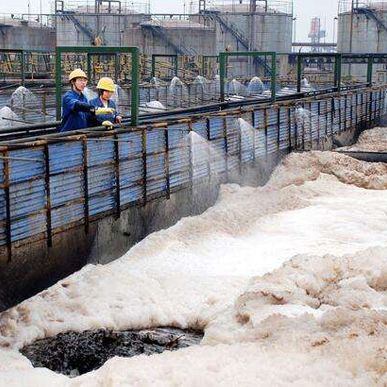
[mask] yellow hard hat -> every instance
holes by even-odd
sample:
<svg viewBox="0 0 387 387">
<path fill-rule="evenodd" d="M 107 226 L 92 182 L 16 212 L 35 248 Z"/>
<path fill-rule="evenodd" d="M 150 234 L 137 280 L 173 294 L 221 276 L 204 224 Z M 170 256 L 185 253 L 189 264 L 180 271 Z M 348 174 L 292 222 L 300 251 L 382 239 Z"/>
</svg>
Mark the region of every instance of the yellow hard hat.
<svg viewBox="0 0 387 387">
<path fill-rule="evenodd" d="M 80 77 L 88 79 L 87 78 L 87 76 L 83 70 L 79 69 L 76 69 L 72 71 L 69 76 L 69 81 L 70 81 L 76 78 Z"/>
<path fill-rule="evenodd" d="M 97 89 L 98 89 L 115 92 L 115 87 L 114 83 L 112 79 L 107 77 L 104 77 L 100 79 L 97 85 Z"/>
</svg>

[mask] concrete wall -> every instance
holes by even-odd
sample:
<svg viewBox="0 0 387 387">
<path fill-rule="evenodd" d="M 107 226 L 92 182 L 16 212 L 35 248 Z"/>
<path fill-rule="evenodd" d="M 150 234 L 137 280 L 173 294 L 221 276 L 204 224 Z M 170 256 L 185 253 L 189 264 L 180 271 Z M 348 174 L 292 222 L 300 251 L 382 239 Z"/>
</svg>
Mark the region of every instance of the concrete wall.
<svg viewBox="0 0 387 387">
<path fill-rule="evenodd" d="M 375 21 L 362 14 L 356 14 L 353 18 L 352 53 L 387 53 L 387 30 L 379 29 Z M 339 14 L 338 29 L 338 52 L 342 52 L 346 53 L 350 52 L 350 42 L 351 16 L 349 13 Z M 351 75 L 361 80 L 366 81 L 367 65 L 351 65 Z M 387 82 L 387 76 L 386 65 L 374 65 L 374 79 L 379 82 Z M 378 12 L 378 17 L 387 24 L 387 12 Z M 342 76 L 349 76 L 349 65 L 343 65 Z"/>
<path fill-rule="evenodd" d="M 51 28 L 45 27 L 16 26 L 15 26 L 0 26 L 0 47 L 8 49 L 48 50 L 46 51 L 54 50 L 55 46 L 55 30 Z"/>
<path fill-rule="evenodd" d="M 102 14 L 98 15 L 86 14 L 76 14 L 74 15 L 82 25 L 86 26 L 94 32 L 94 34 L 100 34 L 105 45 L 112 46 L 122 46 L 124 43 L 124 31 L 130 28 L 138 28 L 141 22 L 149 20 L 149 15 L 136 14 L 130 15 L 108 15 Z M 64 16 L 58 16 L 56 17 L 57 39 L 57 45 L 64 46 L 90 46 L 91 44 L 90 38 L 76 26 L 73 22 Z"/>
</svg>

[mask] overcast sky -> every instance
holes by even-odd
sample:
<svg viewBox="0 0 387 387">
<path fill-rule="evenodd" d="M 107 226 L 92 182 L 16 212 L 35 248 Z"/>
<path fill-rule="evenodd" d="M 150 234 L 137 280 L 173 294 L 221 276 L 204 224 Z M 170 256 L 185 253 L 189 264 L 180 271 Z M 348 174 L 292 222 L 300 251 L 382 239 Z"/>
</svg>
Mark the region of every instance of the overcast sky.
<svg viewBox="0 0 387 387">
<path fill-rule="evenodd" d="M 321 17 L 322 26 L 325 26 L 328 34 L 327 41 L 333 40 L 333 28 L 334 18 L 337 14 L 338 4 L 338 0 L 294 0 L 294 13 L 297 18 L 296 25 L 297 33 L 296 37 L 297 41 L 307 41 L 311 18 L 317 16 Z M 43 13 L 49 13 L 50 9 L 50 0 L 14 0 L 10 1 L 4 0 L 0 0 L 0 13 L 28 13 L 28 4 L 30 4 L 30 13 L 39 13 L 42 6 Z M 150 0 L 151 4 L 152 12 L 159 13 L 183 13 L 184 9 L 184 3 L 189 4 L 190 0 Z M 135 3 L 140 0 L 134 0 Z M 141 2 L 147 2 L 143 0 L 139 1 Z"/>
</svg>

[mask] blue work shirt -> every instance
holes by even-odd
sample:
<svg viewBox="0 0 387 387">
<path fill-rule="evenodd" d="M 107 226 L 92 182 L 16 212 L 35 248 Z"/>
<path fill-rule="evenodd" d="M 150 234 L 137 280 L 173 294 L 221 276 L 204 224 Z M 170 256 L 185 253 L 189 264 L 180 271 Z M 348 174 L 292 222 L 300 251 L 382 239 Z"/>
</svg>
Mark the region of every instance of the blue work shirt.
<svg viewBox="0 0 387 387">
<path fill-rule="evenodd" d="M 115 103 L 115 102 L 110 99 L 108 101 L 108 108 L 112 108 L 115 110 L 113 114 L 96 115 L 95 117 L 92 117 L 92 119 L 97 126 L 101 125 L 106 120 L 111 122 L 114 124 L 116 121 L 116 117 L 119 115 L 117 111 L 117 107 Z M 102 102 L 100 97 L 95 97 L 97 98 L 92 99 L 89 103 L 96 108 L 102 107 L 101 108 L 105 107 L 103 103 Z"/>
<path fill-rule="evenodd" d="M 87 99 L 83 94 L 79 94 L 73 90 L 69 90 L 63 97 L 62 106 L 62 123 L 60 131 L 62 132 L 79 129 L 83 129 L 89 127 L 89 123 L 91 114 L 87 112 L 79 111 L 76 106 L 77 102 L 88 103 L 90 102 Z"/>
</svg>

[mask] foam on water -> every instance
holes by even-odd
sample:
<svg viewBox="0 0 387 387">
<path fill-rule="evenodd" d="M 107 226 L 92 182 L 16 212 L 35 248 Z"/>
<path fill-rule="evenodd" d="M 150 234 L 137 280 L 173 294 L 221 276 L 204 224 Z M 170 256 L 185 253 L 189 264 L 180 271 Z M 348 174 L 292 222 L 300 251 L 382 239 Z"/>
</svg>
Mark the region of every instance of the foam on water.
<svg viewBox="0 0 387 387">
<path fill-rule="evenodd" d="M 232 81 L 228 83 L 228 93 L 231 95 L 239 96 L 247 94 L 246 93 L 246 88 L 242 83 L 235 79 L 232 80 Z"/>
<path fill-rule="evenodd" d="M 9 127 L 13 126 L 17 125 L 16 126 L 20 125 L 20 120 L 16 113 L 15 113 L 7 106 L 6 106 L 0 109 L 0 129 Z"/>
<path fill-rule="evenodd" d="M 258 77 L 256 76 L 251 79 L 247 88 L 247 92 L 251 95 L 253 95 L 262 94 L 264 90 L 264 86 L 262 80 Z"/>
<path fill-rule="evenodd" d="M 107 265 L 89 265 L 43 292 L 0 315 L 0 385 L 17 386 L 21 384 L 80 387 L 100 385 L 180 384 L 205 385 L 210 379 L 213 386 L 250 385 L 377 386 L 387 383 L 384 346 L 387 335 L 387 228 L 387 166 L 383 164 L 368 164 L 334 152 L 310 152 L 290 154 L 277 168 L 265 187 L 242 187 L 232 184 L 222 186 L 218 201 L 201 215 L 184 218 L 172 227 L 152 234 L 136 245 L 123 257 Z M 173 353 L 127 359 L 113 358 L 99 370 L 71 380 L 44 370 L 35 369 L 16 351 L 24 344 L 65 331 L 100 328 L 133 329 L 169 325 L 183 328 L 198 327 L 206 330 L 203 345 Z M 210 144 L 198 134 L 190 132 L 195 173 L 199 173 L 212 151 Z M 242 135 L 250 136 L 251 129 L 246 121 L 237 120 Z"/>
<path fill-rule="evenodd" d="M 10 103 L 12 107 L 17 108 L 22 108 L 37 103 L 37 99 L 34 93 L 33 93 L 29 90 L 23 86 L 19 86 L 12 94 L 10 99 Z"/>
</svg>

